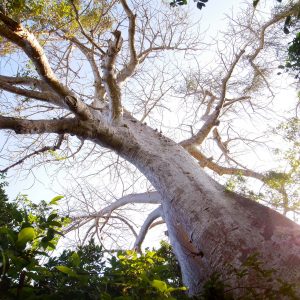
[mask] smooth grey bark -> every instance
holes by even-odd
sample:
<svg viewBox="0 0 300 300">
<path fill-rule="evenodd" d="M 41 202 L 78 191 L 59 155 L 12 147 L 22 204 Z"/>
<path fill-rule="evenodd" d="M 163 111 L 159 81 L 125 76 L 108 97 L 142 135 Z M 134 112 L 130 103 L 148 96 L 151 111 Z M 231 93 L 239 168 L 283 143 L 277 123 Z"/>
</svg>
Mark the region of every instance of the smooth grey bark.
<svg viewBox="0 0 300 300">
<path fill-rule="evenodd" d="M 128 116 L 124 117 L 124 123 L 120 125 L 113 134 L 111 147 L 119 154 L 127 160 L 133 163 L 148 179 L 162 196 L 162 205 L 171 243 L 181 267 L 184 282 L 189 288 L 189 294 L 194 295 L 202 291 L 203 283 L 215 272 L 223 274 L 225 280 L 228 264 L 238 267 L 252 254 L 258 253 L 264 269 L 275 269 L 277 273 L 284 281 L 297 284 L 300 282 L 300 226 L 274 211 L 258 203 L 233 193 L 225 192 L 224 187 L 217 183 L 206 174 L 189 154 L 179 145 L 148 127 Z M 255 275 L 251 273 L 242 281 L 245 286 L 258 285 Z M 235 277 L 232 277 L 232 285 L 234 286 Z M 118 145 L 117 149 L 112 145 Z M 238 288 L 235 293 L 239 293 Z"/>
</svg>

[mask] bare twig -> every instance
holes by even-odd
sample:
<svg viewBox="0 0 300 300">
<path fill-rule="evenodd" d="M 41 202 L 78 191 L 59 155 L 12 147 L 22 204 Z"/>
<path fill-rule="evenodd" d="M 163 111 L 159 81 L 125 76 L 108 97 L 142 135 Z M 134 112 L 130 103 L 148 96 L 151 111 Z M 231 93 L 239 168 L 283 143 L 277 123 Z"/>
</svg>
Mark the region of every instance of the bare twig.
<svg viewBox="0 0 300 300">
<path fill-rule="evenodd" d="M 0 170 L 0 173 L 5 173 L 10 169 L 22 163 L 29 158 L 42 153 L 49 151 L 54 151 L 58 150 L 61 146 L 64 139 L 64 134 L 60 135 L 55 145 L 51 146 L 46 146 L 41 148 L 25 156 L 21 159 L 9 166 L 2 170 Z"/>
</svg>

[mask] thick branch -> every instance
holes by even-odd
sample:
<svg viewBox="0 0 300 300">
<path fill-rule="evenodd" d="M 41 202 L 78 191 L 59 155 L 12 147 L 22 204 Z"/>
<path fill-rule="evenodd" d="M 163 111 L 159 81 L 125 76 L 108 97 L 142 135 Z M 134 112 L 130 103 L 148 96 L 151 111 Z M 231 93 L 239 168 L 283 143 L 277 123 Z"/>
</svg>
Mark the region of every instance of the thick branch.
<svg viewBox="0 0 300 300">
<path fill-rule="evenodd" d="M 122 116 L 123 112 L 121 100 L 121 91 L 116 79 L 115 62 L 118 54 L 121 49 L 122 44 L 123 40 L 121 36 L 121 32 L 117 30 L 113 33 L 114 39 L 109 41 L 109 43 L 107 51 L 103 58 L 101 67 L 103 72 L 103 80 L 109 101 L 110 107 L 110 119 L 113 123 L 113 121 L 118 121 Z"/>
<path fill-rule="evenodd" d="M 246 170 L 247 168 L 243 165 L 231 157 L 229 155 L 229 151 L 227 147 L 227 143 L 222 141 L 222 140 L 217 128 L 214 128 L 213 132 L 213 136 L 218 146 L 223 154 L 227 160 L 234 162 L 237 166 L 244 168 Z"/>
<path fill-rule="evenodd" d="M 265 33 L 268 28 L 282 20 L 289 16 L 293 10 L 292 8 L 292 10 L 288 10 L 283 12 L 276 15 L 269 21 L 263 25 L 259 33 L 259 45 L 255 50 L 253 54 L 248 56 L 250 62 L 253 62 L 260 52 L 264 49 L 265 41 Z"/>
<path fill-rule="evenodd" d="M 261 181 L 272 188 L 276 190 L 282 195 L 284 199 L 287 199 L 286 192 L 284 188 L 282 187 L 273 187 L 269 185 L 268 180 L 269 182 L 269 178 L 267 175 L 260 173 L 254 171 L 246 168 L 241 169 L 236 167 L 232 168 L 226 167 L 221 166 L 214 162 L 211 158 L 207 158 L 204 154 L 199 151 L 196 146 L 187 146 L 185 149 L 196 159 L 198 160 L 199 164 L 202 168 L 206 167 L 215 172 L 220 176 L 225 175 L 235 175 L 249 177 L 257 179 Z M 230 158 L 233 161 L 238 164 L 236 161 Z"/>
<path fill-rule="evenodd" d="M 77 219 L 90 218 L 94 218 L 103 217 L 108 214 L 110 214 L 115 210 L 125 205 L 135 203 L 135 204 L 140 203 L 156 204 L 160 204 L 161 202 L 161 197 L 159 193 L 157 192 L 147 192 L 143 193 L 140 193 L 127 195 L 118 199 L 114 202 L 100 210 L 99 212 L 92 214 L 85 215 L 72 218 L 75 220 Z"/>
<path fill-rule="evenodd" d="M 133 249 L 134 249 L 139 252 L 141 251 L 141 245 L 144 240 L 147 233 L 150 227 L 154 220 L 155 220 L 158 218 L 163 216 L 163 211 L 161 206 L 159 206 L 159 207 L 152 211 L 148 216 L 144 222 L 136 239 L 135 242 Z"/>
<path fill-rule="evenodd" d="M 257 76 L 261 77 L 269 91 L 272 96 L 275 97 L 275 96 L 263 72 L 255 62 L 254 62 L 257 57 L 265 47 L 265 41 L 266 31 L 272 26 L 281 21 L 290 15 L 293 10 L 293 8 L 289 9 L 275 15 L 272 19 L 265 23 L 260 29 L 256 37 L 258 41 L 258 44 L 254 49 L 252 54 L 247 55 L 247 59 L 248 59 L 250 64 L 253 69 L 254 73 L 252 81 L 245 90 L 246 91 L 249 89 L 256 86 L 255 79 Z"/>
<path fill-rule="evenodd" d="M 140 203 L 155 204 L 161 204 L 161 195 L 157 192 L 146 192 L 144 193 L 140 193 L 127 195 L 118 199 L 114 202 L 100 210 L 100 211 L 95 213 L 72 217 L 73 222 L 64 232 L 67 233 L 82 226 L 87 223 L 94 219 L 95 219 L 95 222 L 99 222 L 100 217 L 106 219 L 105 224 L 111 218 L 116 217 L 111 215 L 113 211 L 119 208 L 128 204 L 136 204 Z"/>
<path fill-rule="evenodd" d="M 37 88 L 41 91 L 49 91 L 49 87 L 42 81 L 35 78 L 25 77 L 16 77 L 6 76 L 0 75 L 0 79 L 1 81 L 15 85 L 18 85 L 29 86 L 33 88 Z"/>
<path fill-rule="evenodd" d="M 229 151 L 226 144 L 224 143 L 223 142 L 217 128 L 214 128 L 213 132 L 213 136 L 218 146 L 222 152 L 225 156 L 227 159 Z"/>
<path fill-rule="evenodd" d="M 149 229 L 151 229 L 159 225 L 165 224 L 165 222 L 162 218 L 162 220 L 158 220 L 158 221 L 152 223 L 149 227 Z"/>
<path fill-rule="evenodd" d="M 94 98 L 95 103 L 93 103 L 93 107 L 98 108 L 99 108 L 99 103 L 103 102 L 104 104 L 104 100 L 105 90 L 102 84 L 102 79 L 96 62 L 94 56 L 94 51 L 83 45 L 77 38 L 73 37 L 72 36 L 69 40 L 74 43 L 83 54 L 86 58 L 90 65 L 93 73 L 94 78 L 95 96 L 95 100 Z"/>
<path fill-rule="evenodd" d="M 255 178 L 264 182 L 265 182 L 265 178 L 266 179 L 264 175 L 254 171 L 248 169 L 232 168 L 224 167 L 217 164 L 210 159 L 208 158 L 197 149 L 196 146 L 189 146 L 185 148 L 192 156 L 198 160 L 201 167 L 207 167 L 221 176 L 226 174 L 227 175 L 241 175 L 243 176 Z"/>
<path fill-rule="evenodd" d="M 52 120 L 28 120 L 17 118 L 0 116 L 0 129 L 9 129 L 13 130 L 18 134 L 31 134 L 54 133 L 61 134 L 73 132 L 77 128 L 78 124 L 77 120 L 69 118 L 70 119 Z"/>
<path fill-rule="evenodd" d="M 235 57 L 235 58 L 222 81 L 221 89 L 221 93 L 219 101 L 211 115 L 210 115 L 202 126 L 198 133 L 190 138 L 185 140 L 180 143 L 183 147 L 185 147 L 189 145 L 201 145 L 208 135 L 214 126 L 218 125 L 219 122 L 218 119 L 221 113 L 221 112 L 226 100 L 226 95 L 227 85 L 230 78 L 237 64 L 244 53 L 245 51 L 243 48 Z"/>
<path fill-rule="evenodd" d="M 62 103 L 60 97 L 53 93 L 49 91 L 46 91 L 42 92 L 24 89 L 13 86 L 12 83 L 4 82 L 3 82 L 0 77 L 0 89 L 19 95 L 30 98 L 58 105 L 58 106 L 62 106 Z"/>
<path fill-rule="evenodd" d="M 138 64 L 137 53 L 136 54 L 135 43 L 136 19 L 136 15 L 132 12 L 127 3 L 126 0 L 121 0 L 121 5 L 122 3 L 123 8 L 127 15 L 129 20 L 128 35 L 129 45 L 130 59 L 129 63 L 121 70 L 117 77 L 118 84 L 119 83 L 124 82 L 126 79 L 133 75 L 134 72 Z"/>
<path fill-rule="evenodd" d="M 41 77 L 49 86 L 56 93 L 61 96 L 64 101 L 66 106 L 75 114 L 82 120 L 87 120 L 92 116 L 88 108 L 82 101 L 78 100 L 72 92 L 66 87 L 61 84 L 56 77 L 42 48 L 35 36 L 20 24 L 16 22 L 7 16 L 0 12 L 0 20 L 5 24 L 0 26 L 0 35 L 4 37 L 15 44 L 19 46 L 33 62 L 35 66 L 37 71 Z"/>
</svg>

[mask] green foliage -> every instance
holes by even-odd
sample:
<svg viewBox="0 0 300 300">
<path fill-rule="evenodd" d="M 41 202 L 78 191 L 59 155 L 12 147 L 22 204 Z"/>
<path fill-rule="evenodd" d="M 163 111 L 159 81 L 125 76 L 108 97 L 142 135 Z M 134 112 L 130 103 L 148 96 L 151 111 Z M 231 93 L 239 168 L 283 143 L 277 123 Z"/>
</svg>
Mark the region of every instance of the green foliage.
<svg viewBox="0 0 300 300">
<path fill-rule="evenodd" d="M 204 285 L 203 289 L 203 293 L 201 294 L 199 298 L 205 300 L 229 300 L 233 299 L 229 293 L 228 292 L 226 296 L 226 286 L 219 273 L 213 273 Z"/>
<path fill-rule="evenodd" d="M 297 34 L 296 32 L 294 39 L 289 44 L 287 51 L 287 59 L 285 65 L 279 65 L 279 67 L 278 68 L 291 73 L 292 74 L 293 74 L 296 79 L 300 79 L 300 32 L 298 32 Z M 286 34 L 288 34 L 290 29 L 286 29 L 293 25 L 288 25 L 290 26 L 285 26 L 286 30 L 285 29 Z M 299 17 L 298 15 L 297 19 L 298 25 L 299 23 Z M 281 72 L 277 73 L 281 75 Z"/>
<path fill-rule="evenodd" d="M 5 187 L 7 184 L 4 180 L 4 175 L 0 173 L 0 227 L 7 224 L 11 224 L 13 218 L 16 213 L 17 209 L 15 204 L 11 203 L 8 202 L 8 198 L 5 192 Z"/>
<path fill-rule="evenodd" d="M 6 299 L 13 299 L 22 295 L 31 294 L 32 287 L 30 287 L 30 282 L 36 280 L 40 273 L 49 272 L 46 268 L 41 266 L 40 262 L 42 258 L 48 257 L 49 250 L 54 250 L 58 240 L 59 230 L 68 222 L 68 218 L 59 216 L 56 210 L 53 210 L 44 200 L 38 205 L 33 203 L 24 195 L 18 197 L 16 203 L 12 204 L 0 200 L 1 204 L 10 215 L 10 221 L 5 224 L 1 223 L 0 231 L 1 267 L 0 269 L 1 273 L 0 290 L 5 291 Z"/>
<path fill-rule="evenodd" d="M 242 176 L 233 176 L 228 179 L 225 185 L 225 191 L 232 192 L 234 191 L 244 195 L 256 201 L 261 201 L 285 214 L 292 212 L 294 216 L 294 220 L 297 221 L 300 213 L 300 189 L 299 185 L 300 175 L 300 161 L 299 157 L 300 149 L 300 144 L 299 140 L 300 136 L 300 120 L 297 118 L 291 118 L 290 120 L 281 124 L 273 130 L 273 134 L 281 136 L 288 148 L 283 151 L 276 149 L 274 153 L 281 163 L 279 167 L 266 173 L 263 180 L 265 184 L 261 189 L 259 193 L 257 193 L 248 188 L 248 181 Z"/>
<path fill-rule="evenodd" d="M 281 135 L 285 141 L 293 144 L 293 147 L 299 147 L 300 145 L 298 140 L 300 137 L 300 131 L 299 133 L 300 127 L 300 121 L 299 119 L 295 117 L 296 118 L 292 118 L 286 122 L 281 123 L 273 132 Z"/>
<path fill-rule="evenodd" d="M 281 201 L 281 204 L 286 212 L 291 211 L 297 214 L 300 214 L 300 202 L 299 198 L 300 192 L 299 182 L 300 176 L 300 161 L 299 157 L 300 147 L 299 139 L 300 135 L 300 120 L 297 118 L 291 118 L 290 120 L 279 125 L 274 131 L 275 134 L 280 135 L 289 147 L 288 149 L 284 151 L 276 150 L 276 153 L 281 159 L 285 163 L 279 172 L 268 172 L 268 183 L 271 187 L 275 187 L 279 190 L 283 190 L 283 196 L 286 195 Z M 273 200 L 274 205 L 280 208 L 280 202 L 278 205 L 278 197 L 275 193 L 270 191 L 269 193 Z M 284 172 L 280 171 L 284 169 Z"/>
<path fill-rule="evenodd" d="M 300 32 L 298 32 L 292 42 L 288 49 L 288 58 L 285 67 L 292 71 L 294 74 L 295 72 L 295 78 L 299 78 L 300 74 Z"/>
<path fill-rule="evenodd" d="M 284 34 L 288 34 L 292 31 L 297 32 L 287 48 L 287 57 L 285 65 L 280 65 L 279 68 L 280 69 L 287 71 L 292 74 L 293 74 L 296 79 L 299 79 L 300 71 L 300 31 L 299 33 L 300 8 L 299 3 L 294 5 L 290 15 L 286 17 L 283 27 Z M 281 75 L 281 72 L 277 73 Z M 277 1 L 280 2 L 282 1 Z"/>
<path fill-rule="evenodd" d="M 107 5 L 106 1 L 97 0 L 91 1 L 88 3 L 83 0 L 54 0 L 50 1 L 42 0 L 11 0 L 9 1 L 5 1 L 1 6 L 3 11 L 12 18 L 21 23 L 27 22 L 25 24 L 32 29 L 38 30 L 50 30 L 54 28 L 77 30 L 79 27 L 79 21 L 87 30 L 89 26 L 89 29 L 97 23 L 102 15 Z M 78 12 L 79 20 L 76 20 L 76 11 Z M 109 21 L 106 16 L 105 20 L 102 20 L 104 26 L 104 21 Z"/>
<path fill-rule="evenodd" d="M 126 252 L 121 252 L 116 256 L 112 256 L 109 260 L 110 267 L 106 267 L 104 274 L 104 281 L 108 288 L 107 291 L 111 298 L 108 299 L 142 299 L 156 299 L 175 299 L 170 294 L 176 292 L 180 294 L 183 300 L 185 294 L 179 291 L 186 291 L 186 288 L 178 286 L 173 282 L 172 277 L 167 277 L 170 275 L 169 266 L 166 262 L 165 258 L 159 255 L 159 252 L 153 251 L 147 251 L 142 256 L 133 251 L 124 251 Z"/>
<path fill-rule="evenodd" d="M 82 28 L 88 33 L 101 34 L 112 26 L 112 19 L 107 13 L 107 8 L 109 4 L 104 0 L 95 0 L 91 1 L 79 0 L 53 0 L 49 1 L 45 0 L 8 0 L 10 1 L 5 1 L 0 4 L 0 10 L 16 21 L 24 25 L 40 39 L 43 44 L 47 43 L 48 36 L 53 32 L 59 30 L 63 32 L 70 37 L 74 36 L 79 37 L 83 37 Z M 0 55 L 4 55 L 16 50 L 15 49 L 12 44 L 1 38 L 0 39 Z"/>
<path fill-rule="evenodd" d="M 270 171 L 266 174 L 265 179 L 265 183 L 270 187 L 275 189 L 279 189 L 283 186 L 292 182 L 291 174 L 286 173 L 282 172 Z"/>
<path fill-rule="evenodd" d="M 256 193 L 252 190 L 248 188 L 248 184 L 247 180 L 244 176 L 240 175 L 236 175 L 232 176 L 226 181 L 225 186 L 225 191 L 228 192 L 237 192 L 255 201 L 261 201 L 264 197 L 265 196 L 261 193 Z"/>
<path fill-rule="evenodd" d="M 51 299 L 101 299 L 100 296 L 103 285 L 101 285 L 101 278 L 105 265 L 104 253 L 102 247 L 95 245 L 93 240 L 84 246 L 80 246 L 75 250 L 64 250 L 60 256 L 50 258 L 44 266 L 49 272 L 40 277 L 34 286 L 35 294 L 38 295 L 51 295 Z"/>
<path fill-rule="evenodd" d="M 300 31 L 295 36 L 293 40 L 289 45 L 287 51 L 288 53 L 286 62 L 284 65 L 280 65 L 279 68 L 294 74 L 295 78 L 299 80 L 300 72 Z M 300 9 L 299 4 L 295 4 L 293 10 L 290 15 L 286 17 L 283 27 L 284 34 L 289 34 L 291 30 L 299 30 Z M 255 8 L 259 4 L 260 0 L 254 0 L 253 5 Z M 282 0 L 275 0 L 281 4 Z M 281 75 L 281 72 L 277 73 Z"/>
<path fill-rule="evenodd" d="M 159 251 L 147 251 L 142 256 L 133 251 L 121 251 L 116 254 L 112 253 L 105 256 L 103 249 L 92 240 L 85 246 L 80 246 L 75 250 L 65 250 L 58 256 L 50 257 L 50 251 L 54 250 L 59 239 L 62 235 L 60 231 L 70 220 L 66 217 L 62 217 L 53 208 L 63 196 L 54 197 L 48 204 L 44 201 L 37 205 L 33 203 L 24 195 L 18 197 L 16 203 L 12 206 L 7 202 L 7 198 L 1 184 L 0 189 L 3 195 L 0 200 L 0 205 L 10 214 L 11 222 L 0 224 L 0 248 L 1 252 L 0 261 L 0 291 L 2 299 L 120 299 L 175 299 L 173 295 L 185 300 L 185 288 L 182 286 L 178 264 L 175 259 L 168 244 L 163 244 Z"/>
<path fill-rule="evenodd" d="M 168 266 L 164 271 L 163 273 L 165 278 L 169 278 L 170 279 L 166 282 L 169 284 L 173 283 L 172 284 L 176 287 L 180 287 L 184 285 L 182 281 L 182 277 L 180 267 L 178 262 L 174 254 L 173 253 L 171 245 L 166 242 L 162 241 L 161 243 L 161 247 L 157 250 L 156 251 L 157 256 L 160 257 L 164 258 L 164 264 Z"/>
<path fill-rule="evenodd" d="M 135 252 L 131 251 L 121 251 L 116 254 L 105 255 L 102 246 L 96 245 L 92 239 L 87 245 L 77 247 L 76 251 L 66 250 L 58 257 L 51 257 L 44 266 L 49 272 L 40 277 L 34 286 L 36 294 L 50 295 L 55 299 L 128 299 L 132 300 L 139 299 L 176 299 L 175 296 L 178 295 L 178 299 L 185 299 L 188 297 L 184 294 L 185 288 L 176 285 L 177 280 L 173 280 L 170 276 L 172 273 L 166 259 L 160 255 L 160 251 L 169 251 L 170 247 L 163 244 L 159 251 L 146 251 L 144 255 L 139 255 Z"/>
</svg>

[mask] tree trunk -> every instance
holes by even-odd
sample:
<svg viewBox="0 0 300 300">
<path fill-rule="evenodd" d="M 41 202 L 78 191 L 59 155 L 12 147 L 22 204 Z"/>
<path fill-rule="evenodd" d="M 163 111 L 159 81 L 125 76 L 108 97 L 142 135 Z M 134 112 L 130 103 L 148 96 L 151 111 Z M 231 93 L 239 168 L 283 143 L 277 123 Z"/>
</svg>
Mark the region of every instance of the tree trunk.
<svg viewBox="0 0 300 300">
<path fill-rule="evenodd" d="M 224 280 L 228 277 L 229 264 L 238 268 L 251 254 L 258 253 L 264 269 L 276 269 L 275 277 L 279 277 L 285 281 L 300 284 L 300 226 L 274 211 L 260 204 L 233 193 L 226 192 L 222 186 L 208 176 L 182 147 L 145 125 L 141 124 L 133 119 L 128 119 L 119 133 L 115 133 L 115 138 L 119 139 L 117 152 L 127 160 L 133 163 L 148 179 L 162 196 L 164 214 L 170 240 L 182 271 L 184 284 L 189 287 L 189 294 L 194 295 L 201 291 L 206 280 L 215 272 L 220 273 Z M 240 282 L 245 286 L 258 286 L 265 283 L 258 282 L 257 274 L 251 273 Z M 234 287 L 237 281 L 234 275 L 228 282 Z M 241 294 L 243 289 L 235 289 L 235 294 Z"/>
</svg>

